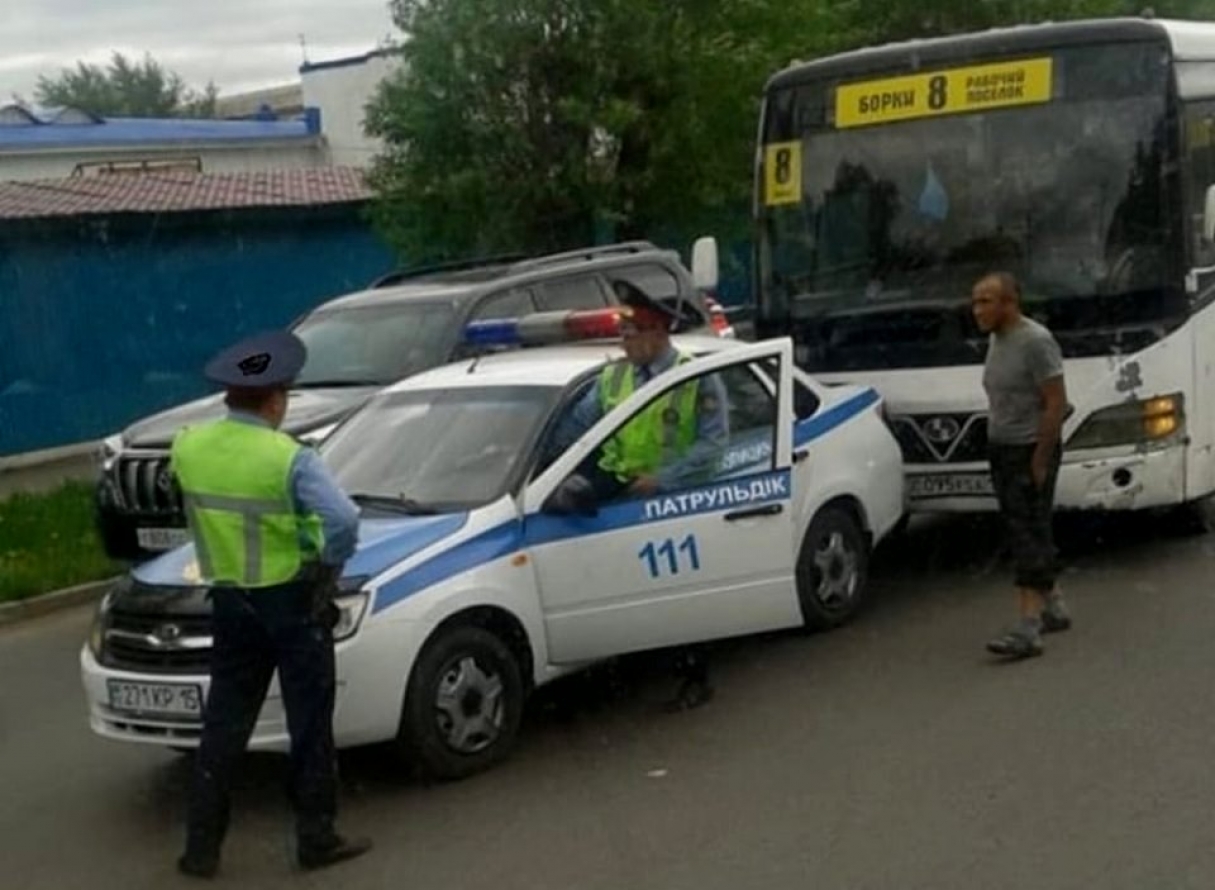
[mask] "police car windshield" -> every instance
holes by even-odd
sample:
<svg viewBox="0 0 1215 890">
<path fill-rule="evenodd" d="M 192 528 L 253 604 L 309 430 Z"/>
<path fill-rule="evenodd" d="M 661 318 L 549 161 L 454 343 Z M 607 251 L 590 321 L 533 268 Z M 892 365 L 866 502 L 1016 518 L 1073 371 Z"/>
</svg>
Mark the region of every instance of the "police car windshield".
<svg viewBox="0 0 1215 890">
<path fill-rule="evenodd" d="M 299 388 L 331 386 L 384 386 L 444 362 L 455 338 L 454 311 L 449 303 L 429 302 L 391 303 L 380 306 L 336 309 L 312 314 L 294 329 L 308 348 L 308 359 L 297 381 Z"/>
<path fill-rule="evenodd" d="M 467 509 L 494 501 L 505 492 L 562 392 L 559 387 L 519 386 L 419 391 L 388 394 L 376 398 L 332 435 L 322 448 L 325 459 L 345 490 L 388 498 L 404 499 L 433 511 Z"/>
</svg>

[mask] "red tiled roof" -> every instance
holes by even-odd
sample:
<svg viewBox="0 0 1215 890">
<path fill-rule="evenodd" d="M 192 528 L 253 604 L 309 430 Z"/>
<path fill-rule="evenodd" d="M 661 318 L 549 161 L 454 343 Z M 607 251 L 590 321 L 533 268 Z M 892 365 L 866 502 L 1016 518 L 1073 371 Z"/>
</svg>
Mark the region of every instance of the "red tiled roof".
<svg viewBox="0 0 1215 890">
<path fill-rule="evenodd" d="M 162 213 L 249 208 L 329 205 L 363 201 L 372 196 L 360 170 L 349 166 L 228 174 L 207 174 L 187 172 L 157 172 L 92 176 L 50 181 L 0 182 L 0 219 L 23 219 L 125 213 Z"/>
</svg>

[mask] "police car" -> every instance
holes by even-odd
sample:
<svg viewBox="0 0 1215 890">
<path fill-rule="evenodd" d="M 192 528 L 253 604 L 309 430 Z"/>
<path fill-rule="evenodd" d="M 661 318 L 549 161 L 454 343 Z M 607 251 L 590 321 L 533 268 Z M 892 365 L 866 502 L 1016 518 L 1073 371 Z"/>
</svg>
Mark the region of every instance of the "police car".
<svg viewBox="0 0 1215 890">
<path fill-rule="evenodd" d="M 337 429 L 322 447 L 325 460 L 363 509 L 359 549 L 345 568 L 336 637 L 338 681 L 334 734 L 340 747 L 393 740 L 413 763 L 437 778 L 458 778 L 485 769 L 510 750 L 529 691 L 575 669 L 614 655 L 797 626 L 828 629 L 847 621 L 864 601 L 869 552 L 899 522 L 904 506 L 901 458 L 873 389 L 822 386 L 795 368 L 789 339 L 748 344 L 715 338 L 675 337 L 676 347 L 697 357 L 646 383 L 567 447 L 554 447 L 555 430 L 608 364 L 620 360 L 616 309 L 477 323 L 468 332 L 481 355 L 417 375 L 381 392 Z M 207 684 L 208 608 L 193 549 L 188 545 L 135 568 L 102 602 L 80 660 L 92 728 L 107 738 L 185 748 L 196 745 Z M 696 477 L 653 494 L 598 501 L 579 480 L 605 444 L 656 399 L 709 376 L 727 400 L 728 433 Z M 272 686 L 250 743 L 251 748 L 285 750 L 289 741 L 278 691 Z M 497 350 L 536 341 L 544 348 Z"/>
</svg>

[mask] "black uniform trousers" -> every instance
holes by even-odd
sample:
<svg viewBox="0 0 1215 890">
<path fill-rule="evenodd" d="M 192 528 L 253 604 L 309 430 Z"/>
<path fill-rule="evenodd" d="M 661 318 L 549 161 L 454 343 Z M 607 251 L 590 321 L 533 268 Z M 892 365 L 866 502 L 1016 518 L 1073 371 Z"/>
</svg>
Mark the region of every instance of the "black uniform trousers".
<svg viewBox="0 0 1215 890">
<path fill-rule="evenodd" d="M 294 582 L 285 585 L 253 590 L 218 588 L 213 592 L 213 643 L 210 684 L 188 811 L 187 854 L 204 858 L 217 857 L 228 825 L 230 787 L 233 770 L 248 744 L 273 674 L 277 667 L 291 745 L 291 789 L 300 847 L 313 849 L 330 847 L 336 840 L 336 764 L 332 725 L 336 687 L 333 638 L 330 628 L 315 617 L 313 584 Z"/>
</svg>

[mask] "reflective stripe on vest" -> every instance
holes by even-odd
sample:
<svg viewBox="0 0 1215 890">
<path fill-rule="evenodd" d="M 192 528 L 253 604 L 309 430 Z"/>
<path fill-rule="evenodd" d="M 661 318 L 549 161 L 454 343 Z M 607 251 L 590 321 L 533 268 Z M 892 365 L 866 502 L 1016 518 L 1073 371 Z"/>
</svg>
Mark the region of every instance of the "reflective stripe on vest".
<svg viewBox="0 0 1215 890">
<path fill-rule="evenodd" d="M 603 455 L 598 466 L 622 480 L 650 474 L 673 461 L 685 452 L 695 440 L 697 381 L 689 381 L 672 392 L 667 392 L 636 415 L 603 446 Z M 621 362 L 604 372 L 600 379 L 599 398 L 605 414 L 632 395 L 636 388 L 635 366 L 627 362 Z M 692 357 L 679 352 L 675 366 L 686 364 Z"/>
<path fill-rule="evenodd" d="M 253 588 L 272 586 L 288 582 L 296 576 L 306 560 L 318 554 L 321 546 L 320 517 L 296 515 L 290 491 L 290 471 L 301 446 L 293 438 L 266 428 L 229 420 L 225 420 L 182 431 L 173 443 L 172 464 L 180 484 L 202 575 L 211 583 Z"/>
</svg>

